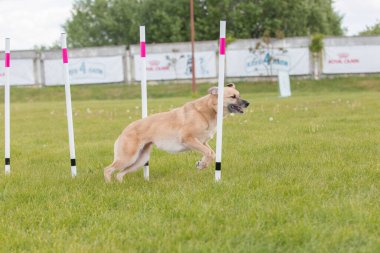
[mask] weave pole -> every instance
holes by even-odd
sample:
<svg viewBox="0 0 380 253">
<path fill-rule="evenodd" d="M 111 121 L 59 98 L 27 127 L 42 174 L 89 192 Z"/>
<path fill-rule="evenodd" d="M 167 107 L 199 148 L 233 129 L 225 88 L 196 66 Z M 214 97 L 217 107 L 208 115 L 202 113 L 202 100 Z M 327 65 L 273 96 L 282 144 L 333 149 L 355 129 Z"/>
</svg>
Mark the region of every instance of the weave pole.
<svg viewBox="0 0 380 253">
<path fill-rule="evenodd" d="M 146 61 L 146 57 L 145 30 L 145 26 L 140 26 L 140 51 L 141 71 L 141 88 L 142 108 L 142 118 L 146 118 L 148 116 L 147 109 L 147 82 Z M 149 160 L 144 166 L 144 178 L 145 180 L 149 180 Z"/>
<path fill-rule="evenodd" d="M 61 36 L 62 58 L 63 62 L 64 74 L 65 94 L 66 100 L 66 109 L 68 126 L 69 144 L 70 152 L 71 174 L 74 178 L 77 174 L 76 166 L 75 149 L 74 137 L 73 122 L 72 113 L 71 96 L 69 76 L 68 55 L 67 45 L 66 38 L 66 34 L 62 32 Z"/>
<path fill-rule="evenodd" d="M 6 37 L 5 42 L 5 79 L 4 100 L 4 105 L 5 125 L 5 174 L 8 175 L 10 174 L 10 39 Z"/>
<path fill-rule="evenodd" d="M 217 182 L 221 180 L 221 170 L 222 148 L 222 141 L 223 119 L 223 109 L 224 87 L 224 81 L 225 63 L 225 59 L 226 43 L 225 39 L 226 29 L 226 21 L 220 21 L 220 28 L 219 51 L 219 61 L 218 94 L 218 98 L 217 121 L 216 145 L 216 156 L 215 175 L 215 179 Z"/>
</svg>

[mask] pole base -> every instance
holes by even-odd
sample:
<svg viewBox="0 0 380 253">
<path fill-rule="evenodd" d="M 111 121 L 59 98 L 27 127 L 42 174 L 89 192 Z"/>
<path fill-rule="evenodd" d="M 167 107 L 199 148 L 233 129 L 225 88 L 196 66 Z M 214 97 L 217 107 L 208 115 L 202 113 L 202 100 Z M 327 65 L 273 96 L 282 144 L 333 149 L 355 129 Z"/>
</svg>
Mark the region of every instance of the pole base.
<svg viewBox="0 0 380 253">
<path fill-rule="evenodd" d="M 215 173 L 215 181 L 218 182 L 221 180 L 221 171 L 220 170 L 216 170 Z"/>
<path fill-rule="evenodd" d="M 5 165 L 5 173 L 6 175 L 10 175 L 10 165 Z"/>
<path fill-rule="evenodd" d="M 71 174 L 73 178 L 76 177 L 77 173 L 77 171 L 76 166 L 71 166 Z"/>
<path fill-rule="evenodd" d="M 144 179 L 147 181 L 149 181 L 149 166 L 144 166 Z"/>
</svg>

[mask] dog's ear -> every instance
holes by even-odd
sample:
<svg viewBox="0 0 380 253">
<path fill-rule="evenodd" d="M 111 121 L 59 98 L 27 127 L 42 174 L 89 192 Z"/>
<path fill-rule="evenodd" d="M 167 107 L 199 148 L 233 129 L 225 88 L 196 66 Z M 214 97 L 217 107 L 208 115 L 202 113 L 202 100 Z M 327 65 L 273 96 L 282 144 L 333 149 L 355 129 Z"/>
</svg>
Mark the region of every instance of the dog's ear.
<svg viewBox="0 0 380 253">
<path fill-rule="evenodd" d="M 231 83 L 227 84 L 227 87 L 235 88 L 235 84 L 234 83 Z"/>
<path fill-rule="evenodd" d="M 218 94 L 218 87 L 214 86 L 214 87 L 209 88 L 208 93 L 214 95 Z"/>
</svg>

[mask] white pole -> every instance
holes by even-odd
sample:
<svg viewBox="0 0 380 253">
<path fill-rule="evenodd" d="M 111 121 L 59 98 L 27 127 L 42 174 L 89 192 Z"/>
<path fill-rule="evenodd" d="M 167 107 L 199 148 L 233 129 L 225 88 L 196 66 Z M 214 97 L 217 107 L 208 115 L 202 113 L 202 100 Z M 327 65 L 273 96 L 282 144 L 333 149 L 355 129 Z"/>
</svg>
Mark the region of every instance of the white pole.
<svg viewBox="0 0 380 253">
<path fill-rule="evenodd" d="M 72 177 L 75 177 L 77 173 L 76 166 L 75 150 L 74 137 L 73 123 L 72 114 L 71 95 L 69 78 L 68 53 L 66 39 L 66 34 L 62 32 L 61 36 L 62 58 L 63 62 L 64 74 L 64 78 L 66 101 L 66 110 L 67 114 L 68 130 L 69 139 L 70 155 L 71 169 L 71 173 Z"/>
<path fill-rule="evenodd" d="M 5 42 L 5 79 L 4 100 L 4 107 L 5 113 L 4 111 L 5 119 L 5 174 L 8 175 L 10 174 L 10 39 L 6 37 Z"/>
<path fill-rule="evenodd" d="M 147 111 L 147 83 L 146 62 L 146 57 L 145 30 L 145 26 L 140 26 L 140 50 L 141 70 L 141 88 L 142 108 L 142 118 L 146 118 L 148 114 Z M 144 166 L 144 178 L 145 180 L 149 180 L 149 160 Z"/>
<path fill-rule="evenodd" d="M 218 95 L 218 102 L 217 117 L 216 152 L 216 160 L 215 175 L 215 179 L 217 182 L 221 180 L 221 170 L 222 148 L 222 138 L 223 116 L 223 109 L 224 87 L 224 81 L 225 61 L 226 41 L 225 43 L 226 27 L 226 21 L 220 21 L 220 29 L 219 52 L 219 64 Z"/>
</svg>

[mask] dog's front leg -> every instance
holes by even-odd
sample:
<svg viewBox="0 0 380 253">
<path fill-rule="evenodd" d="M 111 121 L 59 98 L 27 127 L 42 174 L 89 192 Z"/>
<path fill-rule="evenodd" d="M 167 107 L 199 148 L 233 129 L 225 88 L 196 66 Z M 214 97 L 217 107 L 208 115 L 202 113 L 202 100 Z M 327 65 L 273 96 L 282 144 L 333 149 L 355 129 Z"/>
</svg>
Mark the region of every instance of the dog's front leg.
<svg viewBox="0 0 380 253">
<path fill-rule="evenodd" d="M 184 144 L 191 149 L 194 150 L 198 151 L 203 154 L 203 156 L 201 160 L 196 163 L 196 167 L 199 169 L 203 169 L 209 166 L 209 165 L 215 158 L 215 153 L 207 143 L 204 144 L 200 142 L 197 138 L 192 137 L 188 137 L 183 139 Z"/>
<path fill-rule="evenodd" d="M 213 153 L 211 154 L 213 155 L 209 156 L 204 155 L 201 160 L 196 163 L 196 167 L 200 169 L 202 169 L 208 167 L 210 164 L 215 158 L 215 153 L 212 149 L 207 142 L 203 144 Z"/>
</svg>

